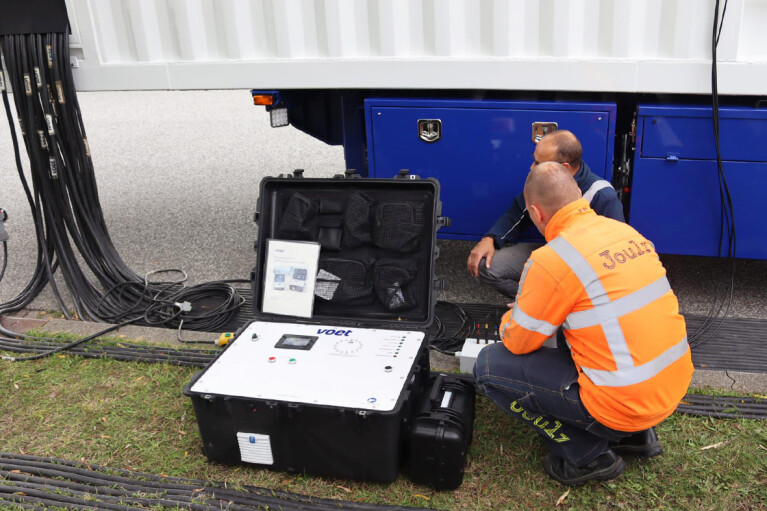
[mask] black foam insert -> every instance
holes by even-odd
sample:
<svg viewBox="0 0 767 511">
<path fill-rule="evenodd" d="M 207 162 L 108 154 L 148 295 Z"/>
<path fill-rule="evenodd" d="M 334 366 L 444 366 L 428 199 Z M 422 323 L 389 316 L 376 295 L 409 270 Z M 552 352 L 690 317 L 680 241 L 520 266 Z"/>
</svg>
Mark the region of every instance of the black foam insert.
<svg viewBox="0 0 767 511">
<path fill-rule="evenodd" d="M 323 180 L 267 179 L 263 185 L 259 245 L 265 250 L 267 238 L 321 241 L 320 268 L 326 260 L 336 261 L 325 266 L 338 268 L 337 260 L 346 260 L 357 269 L 338 276 L 352 278 L 353 282 L 339 287 L 332 300 L 326 300 L 315 296 L 313 320 L 356 320 L 363 324 L 382 322 L 410 322 L 427 324 L 433 316 L 433 291 L 436 187 L 432 181 L 360 180 L 327 179 Z M 335 236 L 329 243 L 317 225 L 334 230 L 341 235 L 340 244 Z M 265 260 L 260 260 L 256 270 L 258 277 L 256 282 L 264 282 Z M 256 314 L 262 309 L 263 289 L 254 289 L 256 298 Z M 302 203 L 301 211 L 313 216 L 296 219 L 296 202 Z M 298 224 L 312 226 L 306 229 L 295 228 Z M 287 233 L 284 226 L 293 226 L 293 230 Z M 369 203 L 366 223 L 365 203 Z M 354 235 L 349 237 L 349 221 Z M 360 278 L 360 265 L 365 276 Z M 369 291 L 360 287 L 362 281 Z M 259 252 L 260 259 L 266 252 Z M 403 232 L 401 240 L 396 236 Z M 392 223 L 385 225 L 390 218 Z"/>
</svg>

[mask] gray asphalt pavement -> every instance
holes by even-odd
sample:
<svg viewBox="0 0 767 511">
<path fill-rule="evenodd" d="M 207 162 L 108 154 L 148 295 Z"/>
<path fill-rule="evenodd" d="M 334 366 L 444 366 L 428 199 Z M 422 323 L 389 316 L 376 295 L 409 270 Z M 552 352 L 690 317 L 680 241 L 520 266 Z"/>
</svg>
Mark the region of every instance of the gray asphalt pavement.
<svg viewBox="0 0 767 511">
<path fill-rule="evenodd" d="M 248 91 L 198 91 L 140 92 L 81 92 L 79 97 L 97 174 L 102 207 L 116 247 L 127 263 L 139 274 L 163 268 L 184 268 L 193 283 L 226 278 L 246 278 L 254 263 L 253 242 L 257 230 L 252 220 L 261 178 L 304 168 L 306 177 L 329 177 L 344 170 L 342 147 L 331 147 L 290 127 L 274 129 L 269 126 L 269 117 L 262 107 L 253 107 Z M 0 286 L 0 303 L 9 300 L 23 288 L 32 273 L 35 251 L 31 217 L 15 166 L 7 123 L 0 122 L 0 207 L 7 209 L 11 217 L 6 225 L 10 234 L 8 271 Z M 684 312 L 705 313 L 712 299 L 715 261 L 708 258 L 668 256 L 662 257 Z M 506 303 L 504 298 L 483 288 L 465 271 L 465 262 L 473 243 L 440 241 L 441 256 L 436 267 L 439 274 L 450 281 L 451 289 L 441 293 L 440 298 L 458 302 Z M 767 261 L 742 261 L 738 265 L 731 316 L 767 319 Z M 43 310 L 60 308 L 50 292 L 44 292 L 30 307 Z M 449 216 L 451 208 L 466 207 L 458 204 L 444 204 L 444 213 Z"/>
<path fill-rule="evenodd" d="M 329 176 L 344 170 L 342 148 L 328 146 L 290 127 L 272 130 L 264 107 L 254 107 L 248 91 L 197 91 L 193 92 L 91 92 L 78 94 L 96 170 L 102 207 L 116 247 L 127 263 L 139 274 L 163 268 L 182 268 L 188 272 L 192 283 L 228 278 L 247 278 L 254 263 L 253 244 L 256 228 L 252 220 L 261 177 L 288 173 L 299 167 L 306 168 L 306 176 Z M 8 210 L 11 217 L 6 226 L 11 236 L 9 243 L 9 267 L 6 277 L 0 284 L 0 303 L 16 295 L 28 281 L 34 266 L 35 244 L 30 213 L 15 166 L 7 123 L 0 124 L 0 206 Z M 44 293 L 31 307 L 42 309 L 59 309 L 51 293 Z"/>
</svg>

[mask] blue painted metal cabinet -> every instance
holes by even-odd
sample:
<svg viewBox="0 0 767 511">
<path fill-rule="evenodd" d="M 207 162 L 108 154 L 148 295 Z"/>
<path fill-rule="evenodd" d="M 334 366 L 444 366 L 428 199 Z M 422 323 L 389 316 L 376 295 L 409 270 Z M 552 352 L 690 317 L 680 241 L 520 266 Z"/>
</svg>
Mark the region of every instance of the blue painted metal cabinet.
<svg viewBox="0 0 767 511">
<path fill-rule="evenodd" d="M 640 105 L 638 110 L 636 147 L 629 222 L 653 242 L 660 253 L 708 256 L 715 256 L 719 253 L 721 214 L 720 193 L 710 107 Z M 732 196 L 737 239 L 737 257 L 767 259 L 767 227 L 761 208 L 765 204 L 764 191 L 767 186 L 767 109 L 724 107 L 720 109 L 720 142 L 725 176 Z"/>
<path fill-rule="evenodd" d="M 422 177 L 434 177 L 440 180 L 444 214 L 452 218 L 452 227 L 440 230 L 441 237 L 455 239 L 479 239 L 511 204 L 515 196 L 522 191 L 535 147 L 532 137 L 532 125 L 536 122 L 556 122 L 559 129 L 567 129 L 574 132 L 584 146 L 584 159 L 596 173 L 608 180 L 612 178 L 612 167 L 616 109 L 614 104 L 599 103 L 521 102 L 477 100 L 378 99 L 371 98 L 364 101 L 367 132 L 368 168 L 370 177 L 390 177 L 396 175 L 399 169 L 406 168 Z M 419 138 L 418 120 L 431 119 L 441 121 L 441 138 L 432 144 Z"/>
</svg>

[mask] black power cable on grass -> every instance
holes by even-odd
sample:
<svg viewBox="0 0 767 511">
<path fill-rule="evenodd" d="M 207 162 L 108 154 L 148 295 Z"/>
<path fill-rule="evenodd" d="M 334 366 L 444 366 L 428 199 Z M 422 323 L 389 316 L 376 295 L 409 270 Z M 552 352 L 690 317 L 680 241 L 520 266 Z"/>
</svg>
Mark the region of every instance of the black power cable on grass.
<svg viewBox="0 0 767 511">
<path fill-rule="evenodd" d="M 245 486 L 240 489 L 233 489 L 225 483 L 162 476 L 58 459 L 10 453 L 0 453 L 0 501 L 6 500 L 24 503 L 35 502 L 25 497 L 25 490 L 2 492 L 2 478 L 7 477 L 12 486 L 25 487 L 34 492 L 32 499 L 66 500 L 72 505 L 94 506 L 87 509 L 105 509 L 105 505 L 118 506 L 120 510 L 131 509 L 130 505 L 164 506 L 185 509 L 271 509 L 313 511 L 328 511 L 334 509 L 364 511 L 414 511 L 422 509 L 395 505 L 372 504 L 325 499 L 253 486 Z M 75 501 L 76 497 L 81 497 L 80 504 Z"/>
<path fill-rule="evenodd" d="M 3 84 L 2 96 L 10 128 L 17 168 L 33 215 L 38 251 L 35 270 L 29 283 L 13 300 L 0 305 L 0 315 L 24 308 L 49 283 L 65 317 L 72 317 L 53 276 L 59 271 L 71 297 L 76 316 L 80 319 L 124 325 L 129 323 L 195 330 L 220 331 L 246 301 L 231 284 L 244 281 L 219 281 L 188 287 L 180 283 L 154 282 L 133 272 L 117 253 L 107 229 L 100 203 L 93 164 L 69 64 L 69 46 L 67 33 L 0 35 L 0 50 L 12 89 L 21 136 L 30 162 L 30 180 L 26 178 L 21 162 L 20 150 L 7 93 Z M 19 335 L 0 326 L 0 333 L 13 337 Z"/>
<path fill-rule="evenodd" d="M 67 350 L 70 354 L 85 358 L 112 359 L 122 361 L 149 363 L 163 363 L 172 365 L 202 368 L 212 361 L 218 352 L 214 350 L 182 349 L 119 342 L 115 346 L 98 340 L 88 345 L 79 345 L 71 346 Z M 12 339 L 0 337 L 0 351 L 37 354 L 42 352 L 46 353 L 60 346 L 67 344 L 66 341 L 33 341 L 22 339 Z"/>
<path fill-rule="evenodd" d="M 717 272 L 714 279 L 715 285 L 714 299 L 705 320 L 693 333 L 688 335 L 688 339 L 691 349 L 695 348 L 715 335 L 722 325 L 728 314 L 732 303 L 734 287 L 736 256 L 736 240 L 734 211 L 732 199 L 724 171 L 720 145 L 719 103 L 717 67 L 717 49 L 726 13 L 728 0 L 725 1 L 720 22 L 719 13 L 720 0 L 716 0 L 715 4 L 711 42 L 712 54 L 711 82 L 713 130 L 717 161 L 717 170 L 720 200 L 720 233 L 718 251 Z M 726 232 L 727 252 L 726 257 L 722 259 L 722 246 Z M 729 271 L 729 283 L 726 275 L 723 271 Z"/>
<path fill-rule="evenodd" d="M 72 348 L 79 345 L 94 339 L 107 333 L 136 322 L 140 318 L 136 318 L 120 324 L 113 325 L 101 331 L 91 335 L 51 349 L 45 352 L 23 357 L 2 356 L 2 360 L 13 361 L 13 362 L 38 360 Z"/>
</svg>

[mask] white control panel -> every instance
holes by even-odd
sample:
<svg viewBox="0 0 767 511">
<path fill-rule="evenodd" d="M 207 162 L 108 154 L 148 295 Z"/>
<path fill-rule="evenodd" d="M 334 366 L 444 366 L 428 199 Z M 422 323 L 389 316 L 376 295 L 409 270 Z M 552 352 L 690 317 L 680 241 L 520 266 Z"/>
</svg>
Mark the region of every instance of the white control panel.
<svg viewBox="0 0 767 511">
<path fill-rule="evenodd" d="M 197 393 L 274 400 L 368 410 L 392 411 L 407 382 L 407 378 L 415 361 L 424 338 L 424 332 L 264 322 L 254 322 L 236 338 L 222 355 L 208 368 L 190 389 Z"/>
</svg>

